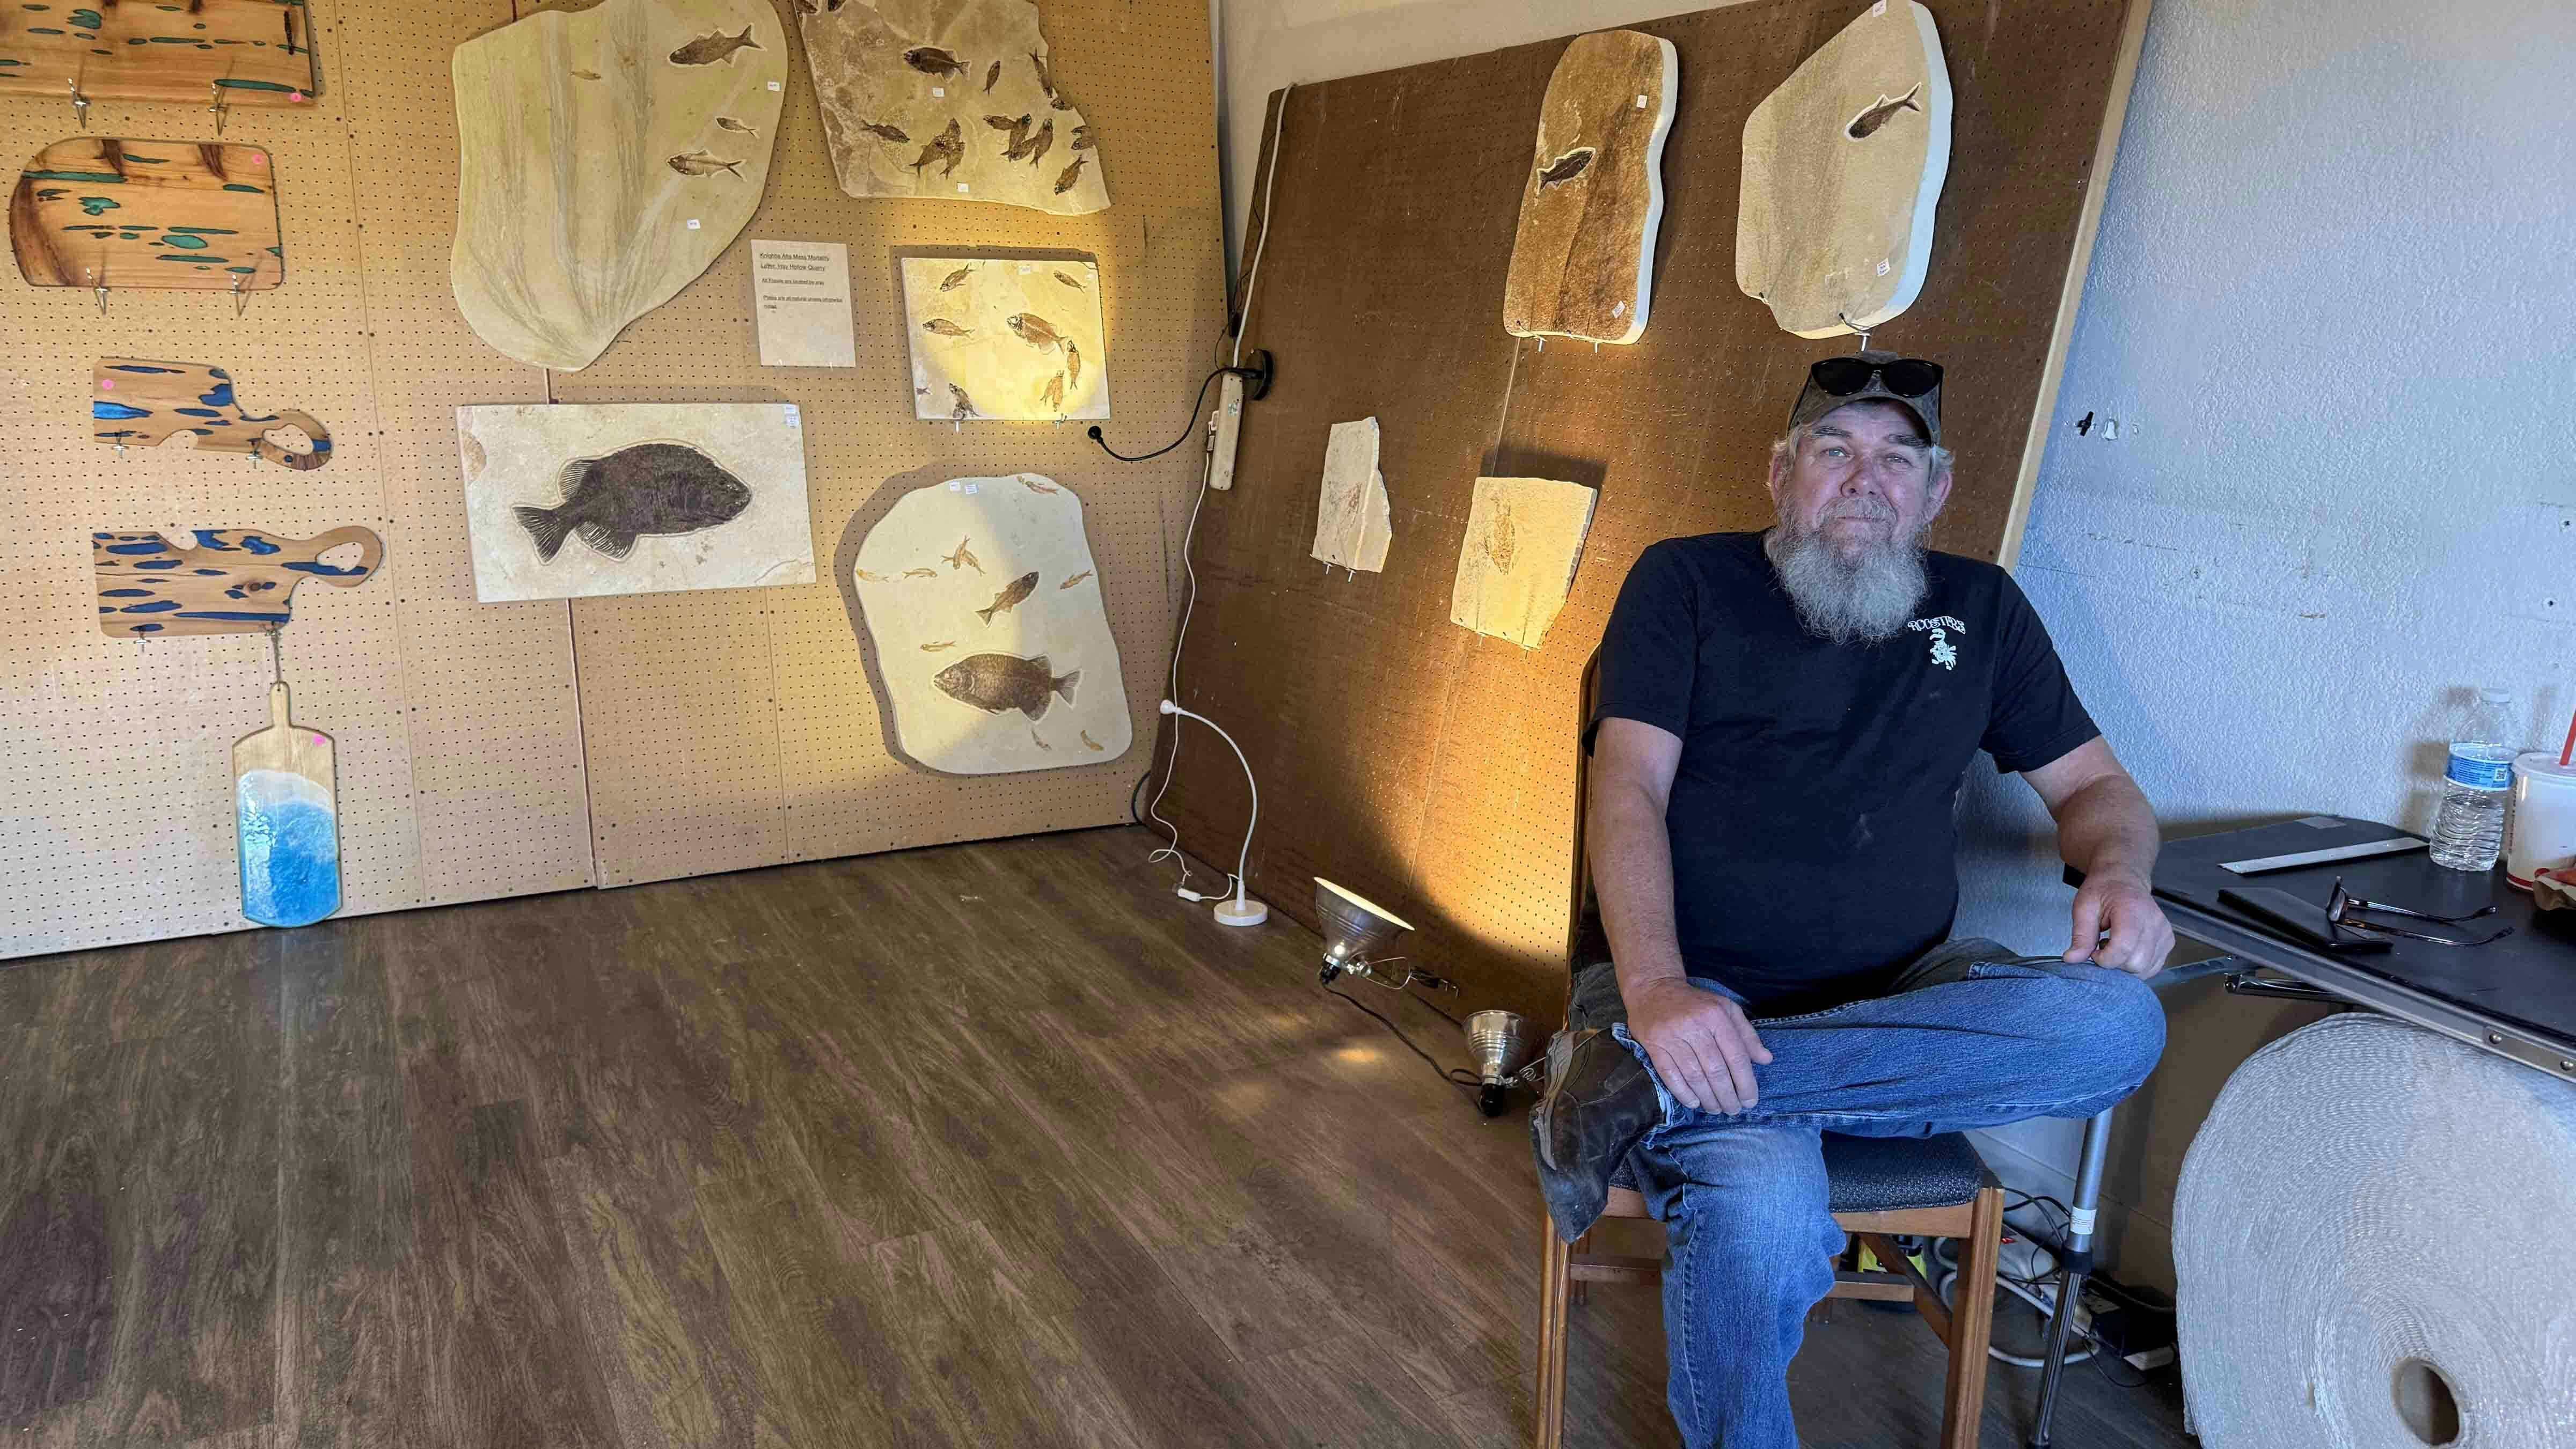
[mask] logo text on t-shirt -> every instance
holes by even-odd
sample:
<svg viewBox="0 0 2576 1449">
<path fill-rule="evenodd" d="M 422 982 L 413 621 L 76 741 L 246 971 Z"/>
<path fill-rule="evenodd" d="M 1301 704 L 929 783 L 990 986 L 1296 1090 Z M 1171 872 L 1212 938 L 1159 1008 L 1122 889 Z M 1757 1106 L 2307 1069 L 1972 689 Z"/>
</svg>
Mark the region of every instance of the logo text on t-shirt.
<svg viewBox="0 0 2576 1449">
<path fill-rule="evenodd" d="M 1964 624 L 1956 618 L 1944 615 L 1911 620 L 1907 627 L 1918 632 L 1928 632 L 1931 636 L 1929 656 L 1932 662 L 1948 670 L 1955 670 L 1958 657 L 1956 648 L 1949 637 L 1954 633 L 1963 635 L 1967 632 Z"/>
</svg>

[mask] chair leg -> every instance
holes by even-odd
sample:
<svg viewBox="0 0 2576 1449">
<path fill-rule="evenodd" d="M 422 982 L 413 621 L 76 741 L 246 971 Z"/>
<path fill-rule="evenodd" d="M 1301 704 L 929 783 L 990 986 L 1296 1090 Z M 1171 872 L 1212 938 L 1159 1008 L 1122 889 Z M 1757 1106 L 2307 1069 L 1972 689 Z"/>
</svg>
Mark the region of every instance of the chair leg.
<svg viewBox="0 0 2576 1449">
<path fill-rule="evenodd" d="M 1565 1416 L 1564 1393 L 1568 1328 L 1567 1320 L 1572 1247 L 1561 1240 L 1544 1209 L 1540 1214 L 1543 1242 L 1541 1297 L 1534 1406 L 1536 1421 L 1535 1442 L 1539 1449 L 1562 1449 Z"/>
<path fill-rule="evenodd" d="M 1953 1308 L 1941 1449 L 1974 1449 L 1978 1445 L 1987 1380 L 1997 1271 L 2004 1212 L 2003 1190 L 1989 1186 L 1980 1192 L 1974 1204 L 1971 1233 L 1961 1244 L 1959 1278 Z"/>
</svg>

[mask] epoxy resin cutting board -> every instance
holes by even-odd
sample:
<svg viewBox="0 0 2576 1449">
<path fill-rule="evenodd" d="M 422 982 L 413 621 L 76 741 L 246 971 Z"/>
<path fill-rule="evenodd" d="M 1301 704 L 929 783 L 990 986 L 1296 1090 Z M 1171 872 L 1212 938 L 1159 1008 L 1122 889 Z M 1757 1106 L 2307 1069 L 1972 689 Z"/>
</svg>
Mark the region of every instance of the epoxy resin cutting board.
<svg viewBox="0 0 2576 1449">
<path fill-rule="evenodd" d="M 26 164 L 10 201 L 10 240 L 19 270 L 30 285 L 48 287 L 249 291 L 275 289 L 283 280 L 284 264 L 271 155 L 264 146 L 77 137 L 52 143 Z"/>
<path fill-rule="evenodd" d="M 337 911 L 341 901 L 337 841 L 334 743 L 328 735 L 291 723 L 289 687 L 280 680 L 270 690 L 271 725 L 236 742 L 233 755 L 243 915 L 257 923 L 287 927 L 311 924 Z"/>
<path fill-rule="evenodd" d="M 317 577 L 337 587 L 354 587 L 376 572 L 384 553 L 380 537 L 363 527 L 346 527 L 306 540 L 277 539 L 252 530 L 194 530 L 195 547 L 180 548 L 157 533 L 94 533 L 93 554 L 100 628 L 113 637 L 266 632 L 289 623 L 293 589 L 304 579 Z M 357 545 L 358 557 L 346 565 L 323 562 L 324 553 L 342 545 Z"/>
<path fill-rule="evenodd" d="M 0 97 L 24 96 L 67 105 L 74 89 L 91 99 L 208 103 L 218 97 L 225 106 L 302 108 L 311 104 L 318 85 L 306 0 L 55 0 L 0 5 Z"/>
</svg>

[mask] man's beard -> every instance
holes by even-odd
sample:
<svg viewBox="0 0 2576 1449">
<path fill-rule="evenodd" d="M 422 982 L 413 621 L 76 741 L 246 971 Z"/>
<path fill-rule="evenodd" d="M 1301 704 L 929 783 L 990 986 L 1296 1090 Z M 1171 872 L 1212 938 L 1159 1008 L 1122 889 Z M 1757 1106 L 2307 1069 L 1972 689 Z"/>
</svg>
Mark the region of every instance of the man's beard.
<svg viewBox="0 0 2576 1449">
<path fill-rule="evenodd" d="M 1806 628 L 1833 643 L 1879 643 L 1897 634 L 1904 626 L 1928 588 L 1920 539 L 1923 527 L 1868 542 L 1856 559 L 1848 560 L 1825 532 L 1801 530 L 1784 519 L 1764 538 L 1764 548 Z"/>
</svg>

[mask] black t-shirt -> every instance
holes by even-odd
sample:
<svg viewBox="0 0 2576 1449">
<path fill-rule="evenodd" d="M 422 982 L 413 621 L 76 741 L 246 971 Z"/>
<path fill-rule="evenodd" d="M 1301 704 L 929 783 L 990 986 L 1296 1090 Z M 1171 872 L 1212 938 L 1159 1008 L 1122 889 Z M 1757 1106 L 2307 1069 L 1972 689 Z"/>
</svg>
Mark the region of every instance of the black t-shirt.
<svg viewBox="0 0 2576 1449">
<path fill-rule="evenodd" d="M 1955 802 L 1974 752 L 1985 749 L 2005 773 L 2040 768 L 2099 735 L 2069 683 L 2044 626 L 2008 574 L 1985 561 L 1928 553 L 1928 589 L 1908 626 L 1882 644 L 1832 644 L 1802 626 L 1756 533 L 1668 539 L 1646 550 L 1624 583 L 1599 652 L 1600 700 L 1584 746 L 1606 716 L 1662 727 L 1684 742 L 1668 805 L 1680 950 L 1689 973 L 1723 982 L 1772 1015 L 1871 995 L 1909 961 L 1947 938 L 1957 905 Z"/>
</svg>

